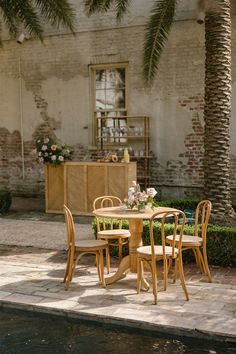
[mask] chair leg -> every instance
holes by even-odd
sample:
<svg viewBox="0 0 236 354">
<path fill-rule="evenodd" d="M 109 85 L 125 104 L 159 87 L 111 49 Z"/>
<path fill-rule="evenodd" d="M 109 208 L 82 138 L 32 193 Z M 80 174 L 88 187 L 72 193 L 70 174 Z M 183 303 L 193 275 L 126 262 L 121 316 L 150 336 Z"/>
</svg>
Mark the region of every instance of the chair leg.
<svg viewBox="0 0 236 354">
<path fill-rule="evenodd" d="M 157 302 L 157 291 L 158 293 L 157 284 L 157 276 L 156 265 L 156 261 L 151 261 L 153 262 L 150 262 L 152 278 L 153 286 L 154 303 L 156 306 Z"/>
<path fill-rule="evenodd" d="M 104 276 L 104 267 L 103 254 L 103 250 L 99 251 L 99 261 L 100 273 L 100 277 L 103 287 L 106 288 L 106 284 Z"/>
<path fill-rule="evenodd" d="M 66 269 L 64 278 L 65 280 L 65 290 L 68 290 L 70 282 L 72 281 L 75 266 L 74 255 L 75 257 L 74 250 L 73 252 L 71 248 L 69 249 L 68 250 L 68 257 Z"/>
<path fill-rule="evenodd" d="M 119 238 L 118 241 L 118 249 L 119 263 L 121 262 L 122 256 L 122 247 L 123 243 L 121 238 Z"/>
<path fill-rule="evenodd" d="M 68 275 L 70 262 L 70 253 L 68 249 L 67 260 L 67 262 L 65 271 L 64 276 L 63 283 L 65 283 Z"/>
<path fill-rule="evenodd" d="M 174 272 L 173 279 L 173 283 L 175 283 L 177 278 L 178 268 L 178 263 L 175 258 Z"/>
<path fill-rule="evenodd" d="M 182 257 L 180 257 L 176 259 L 176 262 L 178 262 L 178 266 L 180 279 L 181 285 L 185 294 L 187 302 L 189 299 L 188 293 L 185 283 L 185 281 L 183 268 Z"/>
<path fill-rule="evenodd" d="M 137 293 L 140 293 L 141 287 L 141 281 L 143 276 L 142 272 L 143 268 L 142 260 L 138 257 L 137 258 Z"/>
<path fill-rule="evenodd" d="M 168 274 L 168 263 L 167 259 L 164 259 L 163 262 L 163 270 L 164 290 L 165 291 L 167 290 Z"/>
<path fill-rule="evenodd" d="M 67 277 L 65 284 L 65 290 L 68 290 L 70 282 L 72 281 L 73 273 L 74 273 L 73 264 L 75 269 L 74 261 L 72 255 L 70 257 L 69 267 Z"/>
<path fill-rule="evenodd" d="M 98 252 L 96 252 L 96 262 L 97 270 L 100 282 L 101 280 L 101 276 L 100 261 L 100 257 L 99 259 L 100 256 Z"/>
<path fill-rule="evenodd" d="M 205 247 L 203 247 L 203 260 L 206 273 L 208 277 L 209 282 L 210 282 L 211 284 L 212 280 L 209 267 L 208 265 L 208 261 L 207 254 Z"/>
<path fill-rule="evenodd" d="M 204 266 L 203 262 L 202 264 L 201 254 L 199 254 L 199 249 L 198 247 L 196 248 L 192 248 L 192 249 L 194 253 L 197 266 L 200 268 L 201 273 L 205 273 Z"/>
<path fill-rule="evenodd" d="M 110 252 L 109 243 L 108 246 L 106 249 L 106 264 L 107 272 L 109 275 L 110 271 Z"/>
</svg>

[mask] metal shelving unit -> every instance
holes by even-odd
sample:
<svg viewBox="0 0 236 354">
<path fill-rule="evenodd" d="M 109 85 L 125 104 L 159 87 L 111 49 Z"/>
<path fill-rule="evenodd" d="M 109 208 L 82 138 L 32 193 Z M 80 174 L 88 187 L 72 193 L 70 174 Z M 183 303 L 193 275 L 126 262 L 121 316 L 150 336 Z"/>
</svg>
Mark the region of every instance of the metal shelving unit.
<svg viewBox="0 0 236 354">
<path fill-rule="evenodd" d="M 130 156 L 130 161 L 137 161 L 137 178 L 142 187 L 145 188 L 149 186 L 150 172 L 150 140 L 149 121 L 149 117 L 145 116 L 102 116 L 97 118 L 96 136 L 97 148 L 97 159 L 103 158 L 110 153 L 116 153 L 120 161 L 123 159 L 124 148 L 128 148 Z"/>
</svg>

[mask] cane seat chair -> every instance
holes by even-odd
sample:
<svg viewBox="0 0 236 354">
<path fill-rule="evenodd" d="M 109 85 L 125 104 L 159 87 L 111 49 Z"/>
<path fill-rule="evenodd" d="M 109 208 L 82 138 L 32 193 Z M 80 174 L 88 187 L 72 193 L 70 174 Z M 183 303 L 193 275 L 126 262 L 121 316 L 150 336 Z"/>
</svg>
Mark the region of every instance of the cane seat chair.
<svg viewBox="0 0 236 354">
<path fill-rule="evenodd" d="M 104 287 L 106 286 L 104 275 L 103 255 L 103 251 L 107 249 L 108 246 L 107 241 L 101 240 L 80 240 L 77 245 L 75 242 L 75 228 L 72 214 L 68 207 L 64 204 L 64 211 L 66 223 L 67 233 L 67 242 L 68 246 L 67 253 L 67 263 L 64 277 L 65 289 L 67 290 L 75 272 L 76 266 L 79 262 L 82 256 L 86 254 L 94 254 L 96 257 L 96 262 L 99 279 Z"/>
<path fill-rule="evenodd" d="M 208 264 L 207 251 L 206 245 L 207 237 L 207 229 L 210 215 L 212 207 L 212 203 L 208 200 L 203 200 L 198 203 L 195 213 L 194 236 L 190 235 L 183 235 L 182 242 L 182 250 L 184 251 L 189 249 L 193 250 L 197 265 L 198 265 L 202 273 L 206 274 L 210 283 L 212 280 Z M 166 242 L 171 245 L 173 242 L 173 234 L 167 237 Z M 177 235 L 175 243 L 178 243 L 178 235 Z M 198 234 L 200 229 L 200 235 Z"/>
<path fill-rule="evenodd" d="M 129 230 L 122 228 L 123 220 L 118 220 L 118 228 L 114 228 L 114 219 L 110 218 L 102 218 L 97 216 L 95 217 L 97 228 L 97 238 L 108 241 L 108 247 L 106 250 L 106 262 L 107 272 L 110 273 L 110 246 L 114 247 L 118 247 L 118 251 L 119 261 L 120 262 L 122 258 L 122 250 L 124 245 L 127 244 L 129 239 L 131 235 Z M 94 200 L 93 205 L 94 210 L 99 208 L 108 207 L 118 206 L 122 204 L 122 202 L 119 197 L 113 196 L 100 196 Z M 102 223 L 102 228 L 100 227 Z"/>
<path fill-rule="evenodd" d="M 186 299 L 189 300 L 189 298 L 185 282 L 182 259 L 182 239 L 185 223 L 185 214 L 181 211 L 171 211 L 163 214 L 163 212 L 156 212 L 150 220 L 150 230 L 149 234 L 150 238 L 150 245 L 146 246 L 137 247 L 137 292 L 139 293 L 141 289 L 141 285 L 144 278 L 143 270 L 144 268 L 144 263 L 148 265 L 151 271 L 154 300 L 154 304 L 157 304 L 158 282 L 157 272 L 158 262 L 163 261 L 163 272 L 164 290 L 167 289 L 169 265 L 169 262 L 175 262 L 175 267 L 174 278 L 175 280 L 178 272 L 179 274 L 181 285 L 185 294 Z M 166 231 L 165 224 L 169 217 L 173 219 L 174 223 L 173 242 L 171 246 L 166 245 Z M 156 218 L 161 218 L 161 245 L 156 245 L 153 233 L 153 227 Z M 175 244 L 175 238 L 177 234 L 177 228 L 180 228 L 180 231 L 178 245 Z M 182 218 L 182 223 L 178 226 L 179 218 Z"/>
</svg>

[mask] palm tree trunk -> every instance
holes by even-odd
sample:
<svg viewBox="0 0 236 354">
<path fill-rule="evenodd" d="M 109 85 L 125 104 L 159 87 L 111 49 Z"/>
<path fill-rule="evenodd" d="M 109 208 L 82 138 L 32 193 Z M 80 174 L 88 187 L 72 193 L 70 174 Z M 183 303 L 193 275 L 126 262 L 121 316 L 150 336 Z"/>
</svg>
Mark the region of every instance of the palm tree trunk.
<svg viewBox="0 0 236 354">
<path fill-rule="evenodd" d="M 206 13 L 205 32 L 206 62 L 205 67 L 205 109 L 204 113 L 205 125 L 205 129 L 204 144 L 205 148 L 204 157 L 204 188 L 205 196 L 213 202 L 213 211 L 212 213 L 213 219 L 219 222 L 230 222 L 235 216 L 231 203 L 230 182 L 230 137 L 229 128 L 231 112 L 231 29 L 230 6 L 230 0 L 217 0 L 219 8 L 211 12 L 210 10 Z"/>
</svg>

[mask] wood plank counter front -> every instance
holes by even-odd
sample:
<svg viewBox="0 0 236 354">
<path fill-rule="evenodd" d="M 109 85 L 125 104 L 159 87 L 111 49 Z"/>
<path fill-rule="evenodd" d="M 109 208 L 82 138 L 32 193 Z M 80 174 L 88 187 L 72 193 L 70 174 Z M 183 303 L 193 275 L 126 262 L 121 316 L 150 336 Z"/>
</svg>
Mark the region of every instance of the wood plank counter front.
<svg viewBox="0 0 236 354">
<path fill-rule="evenodd" d="M 46 212 L 51 213 L 63 213 L 63 204 L 67 205 L 73 214 L 81 215 L 92 214 L 93 209 L 92 207 L 93 201 L 96 197 L 104 195 L 113 195 L 118 196 L 122 201 L 127 195 L 128 189 L 131 185 L 132 181 L 137 179 L 136 164 L 135 162 L 127 163 L 109 163 L 87 162 L 67 162 L 59 166 L 45 165 L 45 190 Z"/>
</svg>

